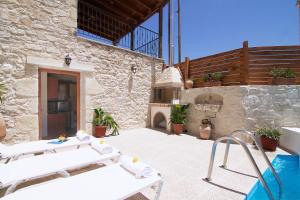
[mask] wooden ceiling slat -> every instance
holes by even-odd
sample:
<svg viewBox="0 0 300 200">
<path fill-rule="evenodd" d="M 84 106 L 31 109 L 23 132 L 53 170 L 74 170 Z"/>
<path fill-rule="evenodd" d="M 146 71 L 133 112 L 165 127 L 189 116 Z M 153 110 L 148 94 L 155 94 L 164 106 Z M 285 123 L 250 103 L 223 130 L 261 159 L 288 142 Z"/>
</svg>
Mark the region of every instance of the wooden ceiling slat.
<svg viewBox="0 0 300 200">
<path fill-rule="evenodd" d="M 133 7 L 128 6 L 128 2 L 122 1 L 123 0 L 119 0 L 114 2 L 116 3 L 122 7 L 125 9 L 123 10 L 128 10 L 132 15 L 136 15 L 137 14 L 139 18 L 139 19 L 143 19 L 145 18 L 144 14 L 135 9 L 131 8 Z"/>
<path fill-rule="evenodd" d="M 144 22 L 149 18 L 155 14 L 159 9 L 167 4 L 168 0 L 111 0 L 79 0 L 79 1 L 88 3 L 102 10 L 116 20 L 111 23 L 115 24 L 118 22 L 126 24 L 126 26 L 130 27 L 130 30 L 123 28 L 119 25 L 115 25 L 112 28 L 112 35 L 106 37 L 113 41 L 119 40 L 119 39 Z M 119 37 L 115 35 L 116 30 L 118 33 Z"/>
<path fill-rule="evenodd" d="M 133 23 L 137 23 L 138 21 L 127 13 L 120 9 L 114 6 L 108 4 L 107 1 L 97 0 L 95 0 L 96 3 L 100 6 L 101 6 L 100 8 L 117 16 L 122 17 L 128 22 L 126 23 L 130 22 Z"/>
<path fill-rule="evenodd" d="M 148 5 L 143 3 L 139 0 L 130 0 L 130 3 L 131 1 L 133 5 L 139 5 L 139 6 L 144 8 L 146 11 L 148 16 L 151 12 L 152 10 L 152 8 Z"/>
</svg>

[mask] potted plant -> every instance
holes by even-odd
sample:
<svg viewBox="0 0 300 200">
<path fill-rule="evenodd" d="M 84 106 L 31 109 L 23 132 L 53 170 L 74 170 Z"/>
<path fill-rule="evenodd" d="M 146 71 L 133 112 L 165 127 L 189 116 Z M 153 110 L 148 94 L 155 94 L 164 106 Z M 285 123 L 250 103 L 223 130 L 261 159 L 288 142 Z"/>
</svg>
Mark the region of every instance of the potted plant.
<svg viewBox="0 0 300 200">
<path fill-rule="evenodd" d="M 191 79 L 187 79 L 185 82 L 185 87 L 188 89 L 193 88 L 194 81 Z"/>
<path fill-rule="evenodd" d="M 277 85 L 286 85 L 295 84 L 295 80 L 296 76 L 295 72 L 290 69 L 286 68 L 273 68 L 270 72 L 273 78 L 270 80 L 272 80 L 272 84 Z"/>
<path fill-rule="evenodd" d="M 93 122 L 95 127 L 94 136 L 99 138 L 107 136 L 106 135 L 106 131 L 112 129 L 112 131 L 111 135 L 118 135 L 119 133 L 118 128 L 119 130 L 119 126 L 112 116 L 105 112 L 100 108 L 98 108 L 94 110 L 95 112 L 95 117 Z"/>
<path fill-rule="evenodd" d="M 6 133 L 6 128 L 4 119 L 1 113 L 0 114 L 0 140 L 1 140 L 5 137 L 7 132 Z M 0 83 L 0 103 L 4 102 L 3 101 L 3 96 L 5 93 L 5 89 L 6 91 L 5 85 L 2 83 Z"/>
<path fill-rule="evenodd" d="M 182 133 L 183 131 L 184 124 L 186 123 L 186 117 L 188 105 L 174 105 L 171 110 L 171 117 L 170 121 L 172 125 L 172 129 L 174 132 L 174 133 L 178 135 Z"/>
<path fill-rule="evenodd" d="M 194 84 L 194 78 L 192 77 L 193 78 L 188 78 L 185 82 L 185 87 L 188 89 L 193 88 Z"/>
<path fill-rule="evenodd" d="M 261 142 L 262 146 L 265 150 L 275 151 L 277 146 L 278 146 L 278 142 L 280 138 L 281 134 L 282 135 L 280 131 L 276 129 L 263 127 L 263 128 L 258 129 L 256 132 L 260 137 Z"/>
<path fill-rule="evenodd" d="M 223 73 L 221 72 L 216 72 L 212 73 L 204 74 L 203 79 L 205 88 L 206 87 L 219 86 L 223 85 L 222 84 Z"/>
<path fill-rule="evenodd" d="M 199 128 L 199 134 L 201 139 L 205 139 L 206 140 L 210 139 L 211 135 L 212 127 L 213 126 L 210 120 L 208 119 L 202 119 L 201 124 Z"/>
</svg>

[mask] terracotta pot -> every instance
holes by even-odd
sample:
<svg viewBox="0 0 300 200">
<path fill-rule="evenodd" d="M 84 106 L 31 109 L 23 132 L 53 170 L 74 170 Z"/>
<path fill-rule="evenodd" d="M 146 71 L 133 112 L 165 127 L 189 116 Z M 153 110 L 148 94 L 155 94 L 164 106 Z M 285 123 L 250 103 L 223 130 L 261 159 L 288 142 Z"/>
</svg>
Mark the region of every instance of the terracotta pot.
<svg viewBox="0 0 300 200">
<path fill-rule="evenodd" d="M 188 89 L 193 88 L 193 81 L 191 80 L 186 80 L 185 83 L 186 88 Z"/>
<path fill-rule="evenodd" d="M 0 114 L 0 140 L 2 140 L 6 135 L 7 134 L 5 122 L 1 113 Z"/>
<path fill-rule="evenodd" d="M 271 138 L 265 136 L 261 136 L 261 138 L 260 136 L 261 142 L 263 149 L 273 151 L 275 151 L 277 146 L 278 146 L 278 140 L 275 140 Z"/>
<path fill-rule="evenodd" d="M 218 86 L 222 86 L 222 82 L 220 81 L 207 81 L 209 82 L 205 82 L 203 83 L 204 87 L 209 87 Z"/>
<path fill-rule="evenodd" d="M 100 138 L 105 137 L 105 135 L 107 127 L 105 126 L 95 126 L 95 130 L 94 135 L 95 137 Z"/>
<path fill-rule="evenodd" d="M 199 132 L 200 138 L 206 140 L 210 139 L 211 135 L 211 126 L 209 125 L 201 125 L 199 128 Z"/>
<path fill-rule="evenodd" d="M 174 133 L 178 135 L 180 135 L 183 131 L 183 126 L 185 125 L 181 124 L 172 124 L 173 130 Z"/>
<path fill-rule="evenodd" d="M 284 78 L 281 77 L 277 78 L 273 78 L 272 80 L 272 84 L 275 85 L 291 85 L 295 84 L 296 79 L 294 78 Z"/>
</svg>

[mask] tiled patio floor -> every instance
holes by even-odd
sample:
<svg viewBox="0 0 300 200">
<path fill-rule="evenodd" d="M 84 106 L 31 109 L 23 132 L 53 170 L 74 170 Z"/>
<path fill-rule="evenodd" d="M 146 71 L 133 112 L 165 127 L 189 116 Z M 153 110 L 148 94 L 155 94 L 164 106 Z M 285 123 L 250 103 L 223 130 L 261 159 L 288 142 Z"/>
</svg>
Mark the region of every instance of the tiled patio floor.
<svg viewBox="0 0 300 200">
<path fill-rule="evenodd" d="M 219 168 L 218 166 L 221 165 L 225 149 L 225 144 L 220 144 L 218 147 L 215 161 L 215 165 L 212 177 L 212 184 L 201 180 L 206 177 L 212 145 L 213 141 L 206 141 L 198 139 L 195 137 L 183 134 L 181 136 L 173 135 L 168 135 L 164 133 L 150 129 L 143 128 L 125 131 L 122 131 L 119 136 L 106 138 L 106 141 L 121 150 L 123 154 L 140 156 L 141 160 L 151 165 L 155 168 L 160 171 L 164 178 L 164 184 L 160 200 L 167 200 L 237 200 L 244 199 L 251 188 L 257 179 L 252 176 L 256 176 L 255 172 L 240 145 L 232 145 L 230 151 L 228 162 L 228 167 L 231 171 Z M 255 158 L 262 171 L 266 170 L 266 165 L 263 158 L 257 150 L 250 148 L 251 152 Z M 277 153 L 287 154 L 278 148 L 277 152 L 267 153 L 271 161 Z M 153 194 L 146 190 L 144 195 L 149 198 L 153 198 Z M 248 174 L 248 176 L 240 174 L 242 173 Z"/>
</svg>

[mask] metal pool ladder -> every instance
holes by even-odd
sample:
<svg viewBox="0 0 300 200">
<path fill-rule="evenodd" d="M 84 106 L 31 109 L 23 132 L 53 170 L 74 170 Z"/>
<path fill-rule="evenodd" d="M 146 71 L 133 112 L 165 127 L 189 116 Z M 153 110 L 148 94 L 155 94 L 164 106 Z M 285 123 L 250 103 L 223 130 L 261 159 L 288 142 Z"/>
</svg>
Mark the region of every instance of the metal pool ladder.
<svg viewBox="0 0 300 200">
<path fill-rule="evenodd" d="M 233 141 L 241 145 L 250 161 L 253 167 L 257 174 L 259 180 L 266 191 L 268 195 L 268 196 L 271 200 L 275 200 L 270 189 L 267 184 L 252 155 L 245 142 L 244 142 L 235 135 L 240 134 L 241 134 L 249 136 L 255 143 L 258 148 L 258 149 L 262 154 L 272 173 L 278 183 L 280 188 L 281 188 L 282 183 L 280 179 L 269 160 L 261 146 L 260 142 L 258 141 L 252 133 L 245 130 L 237 130 L 233 132 L 228 136 L 225 136 L 218 139 L 213 143 L 210 161 L 207 177 L 207 178 L 204 179 L 207 181 L 211 181 L 211 178 L 214 161 L 216 150 L 218 143 L 222 141 L 227 140 L 227 142 L 224 159 L 223 164 L 221 167 L 226 168 L 230 145 L 232 141 Z"/>
</svg>

